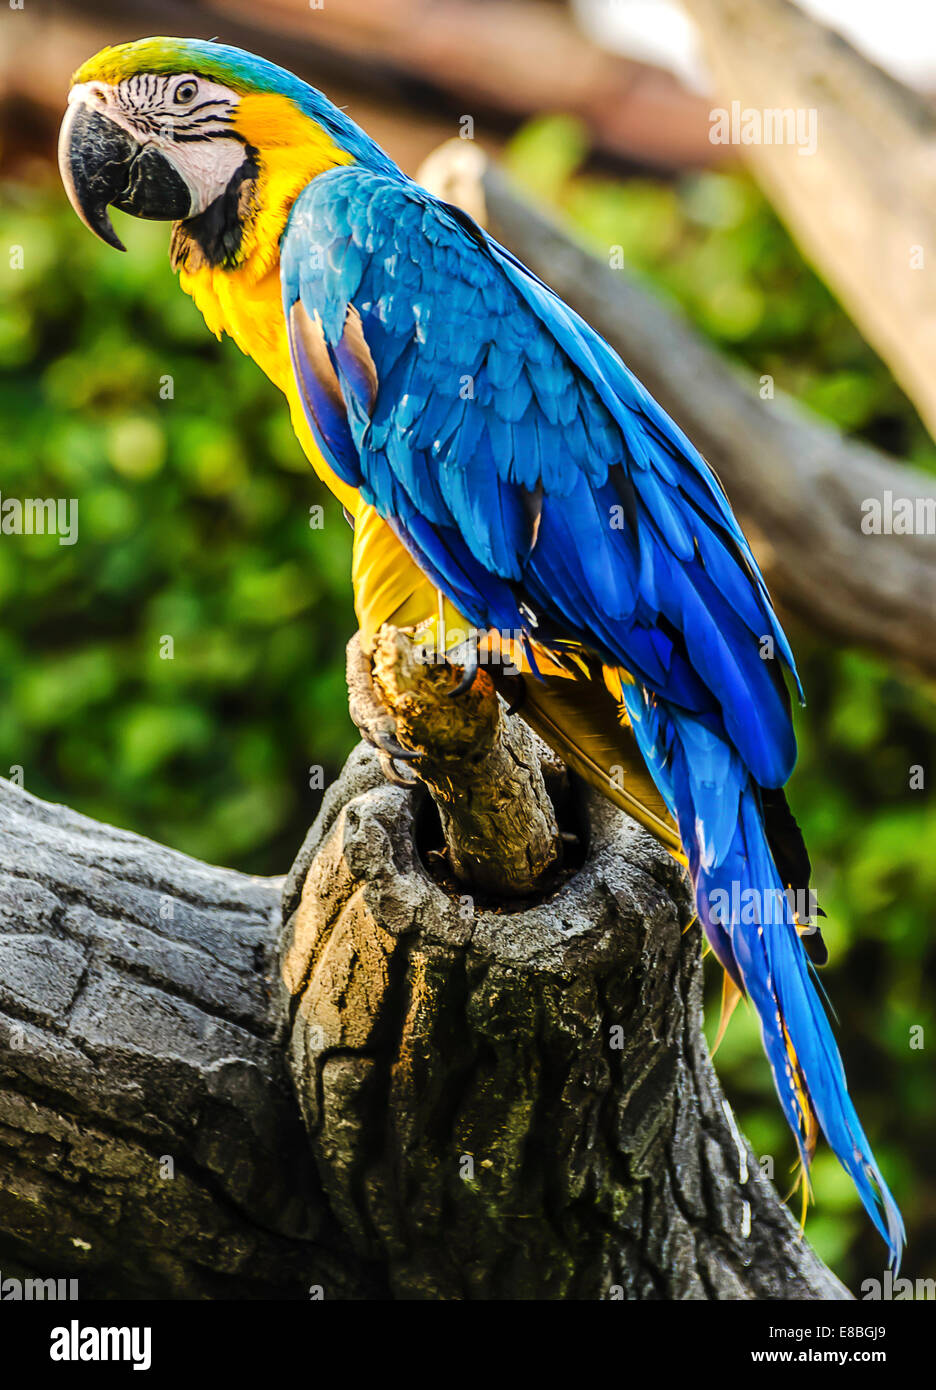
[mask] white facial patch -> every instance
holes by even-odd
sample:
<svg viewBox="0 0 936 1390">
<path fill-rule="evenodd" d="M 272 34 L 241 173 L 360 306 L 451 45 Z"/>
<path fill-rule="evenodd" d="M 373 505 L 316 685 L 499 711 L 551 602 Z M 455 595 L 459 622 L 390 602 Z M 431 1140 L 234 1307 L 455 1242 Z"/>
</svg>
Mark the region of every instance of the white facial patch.
<svg viewBox="0 0 936 1390">
<path fill-rule="evenodd" d="M 209 140 L 183 144 L 177 143 L 170 146 L 161 145 L 161 152 L 172 162 L 187 184 L 192 194 L 190 217 L 202 212 L 225 191 L 233 176 L 245 161 L 245 148 L 241 142 L 230 138 L 214 138 Z"/>
<path fill-rule="evenodd" d="M 201 213 L 223 192 L 245 159 L 245 145 L 229 134 L 240 96 L 227 87 L 193 74 L 169 75 L 143 73 L 114 84 L 96 81 L 75 85 L 69 93 L 68 103 L 79 101 L 101 112 L 141 144 L 155 144 L 184 180 L 191 193 L 190 217 Z"/>
</svg>

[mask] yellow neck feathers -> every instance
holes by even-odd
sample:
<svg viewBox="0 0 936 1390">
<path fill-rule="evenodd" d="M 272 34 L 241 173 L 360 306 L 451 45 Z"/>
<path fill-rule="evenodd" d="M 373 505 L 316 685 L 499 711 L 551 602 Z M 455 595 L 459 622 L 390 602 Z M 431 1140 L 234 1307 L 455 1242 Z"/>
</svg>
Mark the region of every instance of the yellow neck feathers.
<svg viewBox="0 0 936 1390">
<path fill-rule="evenodd" d="M 338 146 L 319 124 L 301 112 L 292 101 L 278 95 L 248 95 L 241 99 L 237 116 L 237 130 L 260 154 L 261 173 L 254 194 L 254 205 L 245 227 L 241 262 L 257 279 L 278 261 L 278 244 L 291 208 L 297 196 L 312 178 L 330 168 L 352 162 L 352 156 Z"/>
<path fill-rule="evenodd" d="M 276 94 L 242 96 L 237 113 L 237 130 L 258 154 L 260 176 L 245 188 L 242 207 L 243 233 L 236 266 L 210 265 L 194 246 L 184 245 L 175 259 L 182 288 L 191 295 L 213 333 L 219 337 L 226 332 L 287 394 L 290 376 L 279 279 L 279 242 L 294 201 L 309 181 L 327 169 L 352 162 L 352 156 L 335 144 L 326 131 L 288 99 Z"/>
</svg>

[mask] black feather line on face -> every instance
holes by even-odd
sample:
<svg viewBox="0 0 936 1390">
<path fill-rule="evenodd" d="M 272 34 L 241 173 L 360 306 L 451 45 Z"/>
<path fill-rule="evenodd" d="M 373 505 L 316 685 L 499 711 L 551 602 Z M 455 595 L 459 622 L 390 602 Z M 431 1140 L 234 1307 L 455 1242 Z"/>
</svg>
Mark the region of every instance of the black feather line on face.
<svg viewBox="0 0 936 1390">
<path fill-rule="evenodd" d="M 259 153 L 252 147 L 246 146 L 244 161 L 233 175 L 226 188 L 202 213 L 174 224 L 170 248 L 170 258 L 173 270 L 185 266 L 191 270 L 204 266 L 232 268 L 236 266 L 243 238 L 245 209 L 249 204 L 252 188 L 260 174 Z"/>
</svg>

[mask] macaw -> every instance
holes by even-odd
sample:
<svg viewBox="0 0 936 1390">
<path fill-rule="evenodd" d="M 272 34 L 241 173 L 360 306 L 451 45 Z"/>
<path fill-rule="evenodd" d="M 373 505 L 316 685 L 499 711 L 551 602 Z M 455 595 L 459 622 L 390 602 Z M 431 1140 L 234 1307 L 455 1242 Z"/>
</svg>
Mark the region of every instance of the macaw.
<svg viewBox="0 0 936 1390">
<path fill-rule="evenodd" d="M 467 214 L 417 186 L 353 120 L 307 83 L 256 55 L 213 42 L 157 37 L 106 48 L 76 71 L 60 136 L 59 165 L 68 195 L 81 220 L 109 245 L 123 250 L 106 208 L 172 222 L 170 261 L 215 335 L 230 335 L 284 393 L 302 449 L 352 521 L 354 601 L 365 651 L 383 623 L 419 629 L 441 618 L 448 630 L 483 634 L 525 674 L 521 713 L 567 762 L 661 839 L 691 875 L 698 917 L 734 991 L 747 996 L 756 1011 L 781 1105 L 796 1139 L 805 1176 L 820 1129 L 854 1182 L 896 1265 L 904 1238 L 903 1223 L 848 1095 L 842 1060 L 811 974 L 809 920 L 774 906 L 809 888 L 810 861 L 783 792 L 797 756 L 785 669 L 803 698 L 791 650 L 748 542 L 713 470 L 602 337 Z"/>
</svg>

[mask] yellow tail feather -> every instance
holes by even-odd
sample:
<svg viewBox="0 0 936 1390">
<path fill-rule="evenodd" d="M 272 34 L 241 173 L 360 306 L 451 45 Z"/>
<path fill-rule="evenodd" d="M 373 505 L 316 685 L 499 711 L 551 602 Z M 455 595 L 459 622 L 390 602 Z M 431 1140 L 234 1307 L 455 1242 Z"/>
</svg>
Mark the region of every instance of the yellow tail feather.
<svg viewBox="0 0 936 1390">
<path fill-rule="evenodd" d="M 710 1055 L 714 1058 L 730 1021 L 738 1004 L 743 996 L 742 992 L 731 978 L 727 971 L 723 971 L 723 977 L 720 1019 L 716 1038 L 711 1049 Z"/>
<path fill-rule="evenodd" d="M 559 671 L 554 664 L 539 666 L 544 679 L 520 675 L 523 687 L 519 710 L 523 718 L 569 766 L 621 809 L 651 832 L 683 866 L 687 862 L 676 825 L 651 777 L 628 724 L 620 718 L 615 696 L 599 668 L 581 653 L 561 654 L 574 664 L 574 670 Z M 499 685 L 497 668 L 491 668 L 490 674 Z M 506 690 L 509 699 L 514 692 Z"/>
</svg>

